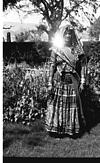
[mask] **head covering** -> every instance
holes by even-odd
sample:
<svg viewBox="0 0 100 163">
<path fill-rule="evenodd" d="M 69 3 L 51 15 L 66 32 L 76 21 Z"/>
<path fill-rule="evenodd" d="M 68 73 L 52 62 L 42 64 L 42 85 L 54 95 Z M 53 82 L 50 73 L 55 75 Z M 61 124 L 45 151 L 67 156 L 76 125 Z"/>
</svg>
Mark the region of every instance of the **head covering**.
<svg viewBox="0 0 100 163">
<path fill-rule="evenodd" d="M 75 55 L 79 55 L 84 54 L 83 48 L 81 42 L 79 38 L 77 29 L 73 28 L 73 26 L 68 24 L 69 25 L 64 26 L 59 29 L 62 36 L 64 37 L 66 35 L 67 31 L 69 31 L 71 35 L 71 46 L 73 46 Z"/>
<path fill-rule="evenodd" d="M 56 33 L 58 32 L 60 34 L 61 38 L 64 38 L 67 32 L 70 32 L 71 36 L 71 46 L 69 46 L 65 45 L 62 49 L 58 50 L 60 49 L 55 49 L 55 47 L 52 47 L 52 49 L 57 55 L 58 53 L 58 56 L 74 67 L 75 67 L 76 63 L 77 59 L 78 61 L 78 56 L 82 55 L 83 54 L 84 54 L 83 48 L 81 43 L 79 39 L 77 30 L 75 29 L 70 25 L 65 25 L 67 26 L 64 26 L 60 28 L 59 29 Z"/>
</svg>

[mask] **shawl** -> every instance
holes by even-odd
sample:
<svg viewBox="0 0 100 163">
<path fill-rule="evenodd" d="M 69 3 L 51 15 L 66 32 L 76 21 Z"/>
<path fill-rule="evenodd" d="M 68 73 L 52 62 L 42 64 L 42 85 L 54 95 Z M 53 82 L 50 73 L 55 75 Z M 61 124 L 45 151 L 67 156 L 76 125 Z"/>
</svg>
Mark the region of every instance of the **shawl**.
<svg viewBox="0 0 100 163">
<path fill-rule="evenodd" d="M 70 30 L 70 28 L 73 32 L 73 34 L 74 34 L 72 38 L 73 38 L 72 43 L 75 42 L 75 46 L 74 44 L 71 49 L 71 47 L 64 46 L 63 48 L 59 49 L 55 47 L 50 48 L 53 50 L 54 54 L 55 53 L 63 60 L 70 64 L 71 66 L 75 68 L 76 62 L 78 60 L 78 56 L 84 54 L 83 48 L 79 38 L 77 30 L 75 29 L 70 25 L 65 25 L 67 26 L 64 26 L 60 28 L 59 29 L 56 33 L 56 34 L 59 33 L 62 39 L 63 38 L 64 40 L 64 33 L 66 30 L 66 29 Z M 72 49 L 74 50 L 72 54 Z"/>
</svg>

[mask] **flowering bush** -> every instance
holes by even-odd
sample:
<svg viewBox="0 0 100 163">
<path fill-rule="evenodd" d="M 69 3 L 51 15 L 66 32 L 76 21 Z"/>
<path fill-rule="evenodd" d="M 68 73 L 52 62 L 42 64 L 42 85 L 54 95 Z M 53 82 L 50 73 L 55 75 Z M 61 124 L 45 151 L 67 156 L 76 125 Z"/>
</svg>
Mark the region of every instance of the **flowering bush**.
<svg viewBox="0 0 100 163">
<path fill-rule="evenodd" d="M 94 92 L 96 98 L 98 99 L 96 100 L 100 102 L 100 42 L 96 43 L 92 43 L 90 46 L 89 55 L 90 53 L 90 58 L 88 64 L 88 71 L 89 85 L 93 92 Z"/>
<path fill-rule="evenodd" d="M 3 117 L 4 121 L 20 122 L 29 124 L 37 118 L 39 118 L 43 117 L 45 112 L 47 100 L 48 93 L 47 90 L 48 77 L 49 73 L 48 65 L 45 64 L 44 66 L 36 68 L 34 67 L 33 69 L 29 68 L 22 68 L 18 67 L 14 69 L 11 70 L 4 68 L 3 77 Z"/>
</svg>

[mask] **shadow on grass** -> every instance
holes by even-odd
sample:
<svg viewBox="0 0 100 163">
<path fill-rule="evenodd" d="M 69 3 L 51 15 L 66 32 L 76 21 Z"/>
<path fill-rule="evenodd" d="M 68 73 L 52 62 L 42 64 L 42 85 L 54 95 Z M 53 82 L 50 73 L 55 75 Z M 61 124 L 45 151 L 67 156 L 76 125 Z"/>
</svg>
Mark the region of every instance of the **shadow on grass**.
<svg viewBox="0 0 100 163">
<path fill-rule="evenodd" d="M 47 141 L 43 138 L 47 135 L 43 132 L 37 132 L 39 133 L 35 132 L 37 133 L 33 133 L 27 136 L 26 139 L 23 140 L 24 144 L 29 146 L 30 147 L 34 148 L 34 146 L 43 146 L 46 142 Z"/>
<path fill-rule="evenodd" d="M 3 149 L 7 148 L 11 145 L 14 140 L 15 139 L 9 138 L 5 138 L 7 139 L 3 140 Z"/>
<path fill-rule="evenodd" d="M 26 126 L 21 123 L 14 123 L 8 122 L 4 123 L 3 128 L 3 132 L 6 136 L 6 134 L 17 135 L 27 135 L 33 132 L 39 132 L 44 131 L 44 124 L 42 120 L 38 119 L 30 124 L 32 125 L 30 126 Z"/>
<path fill-rule="evenodd" d="M 81 133 L 81 132 L 77 134 L 72 135 L 66 134 L 68 133 L 64 134 L 60 134 L 49 132 L 49 136 L 55 138 L 61 138 L 59 139 L 68 138 L 66 137 L 74 139 L 81 138 L 83 136 L 84 132 Z"/>
<path fill-rule="evenodd" d="M 11 144 L 16 143 L 16 140 L 18 140 L 22 141 L 24 146 L 28 146 L 29 147 L 34 148 L 34 146 L 43 146 L 45 143 L 46 142 L 44 138 L 45 138 L 46 134 L 45 130 L 44 129 L 44 125 L 43 121 L 39 120 L 37 120 L 30 125 L 32 126 L 25 126 L 21 124 L 11 123 L 4 124 L 3 137 L 3 149 L 8 148 Z"/>
<path fill-rule="evenodd" d="M 16 129 L 16 127 L 13 131 L 11 130 L 12 131 L 7 131 L 8 134 L 15 134 L 16 136 L 16 134 L 20 135 L 29 134 L 31 132 L 28 130 L 20 129 Z"/>
<path fill-rule="evenodd" d="M 32 123 L 31 128 L 31 132 L 41 132 L 45 131 L 45 129 L 44 120 L 37 119 L 37 120 Z"/>
<path fill-rule="evenodd" d="M 43 120 L 37 119 L 31 126 L 31 133 L 27 135 L 27 137 L 28 138 L 24 139 L 24 143 L 31 147 L 38 146 L 43 146 L 46 142 L 46 140 L 44 139 L 46 136 L 46 134 L 44 122 Z"/>
</svg>

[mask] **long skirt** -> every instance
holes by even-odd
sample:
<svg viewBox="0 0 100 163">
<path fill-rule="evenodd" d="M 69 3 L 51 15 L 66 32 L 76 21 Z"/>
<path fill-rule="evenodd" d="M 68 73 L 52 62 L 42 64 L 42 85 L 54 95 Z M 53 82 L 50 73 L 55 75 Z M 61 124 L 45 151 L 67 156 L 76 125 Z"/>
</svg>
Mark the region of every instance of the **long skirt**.
<svg viewBox="0 0 100 163">
<path fill-rule="evenodd" d="M 63 80 L 62 77 L 58 74 L 56 72 L 54 79 L 54 85 L 52 93 L 48 100 L 47 105 L 47 109 L 46 113 L 45 124 L 46 130 L 50 132 L 54 132 L 58 134 L 65 134 L 74 135 L 79 133 L 85 124 L 85 119 L 83 113 L 81 102 L 81 101 L 78 90 L 78 86 L 74 81 L 78 82 L 75 80 L 73 80 L 74 78 L 72 74 L 65 73 L 64 77 L 63 75 Z"/>
</svg>

